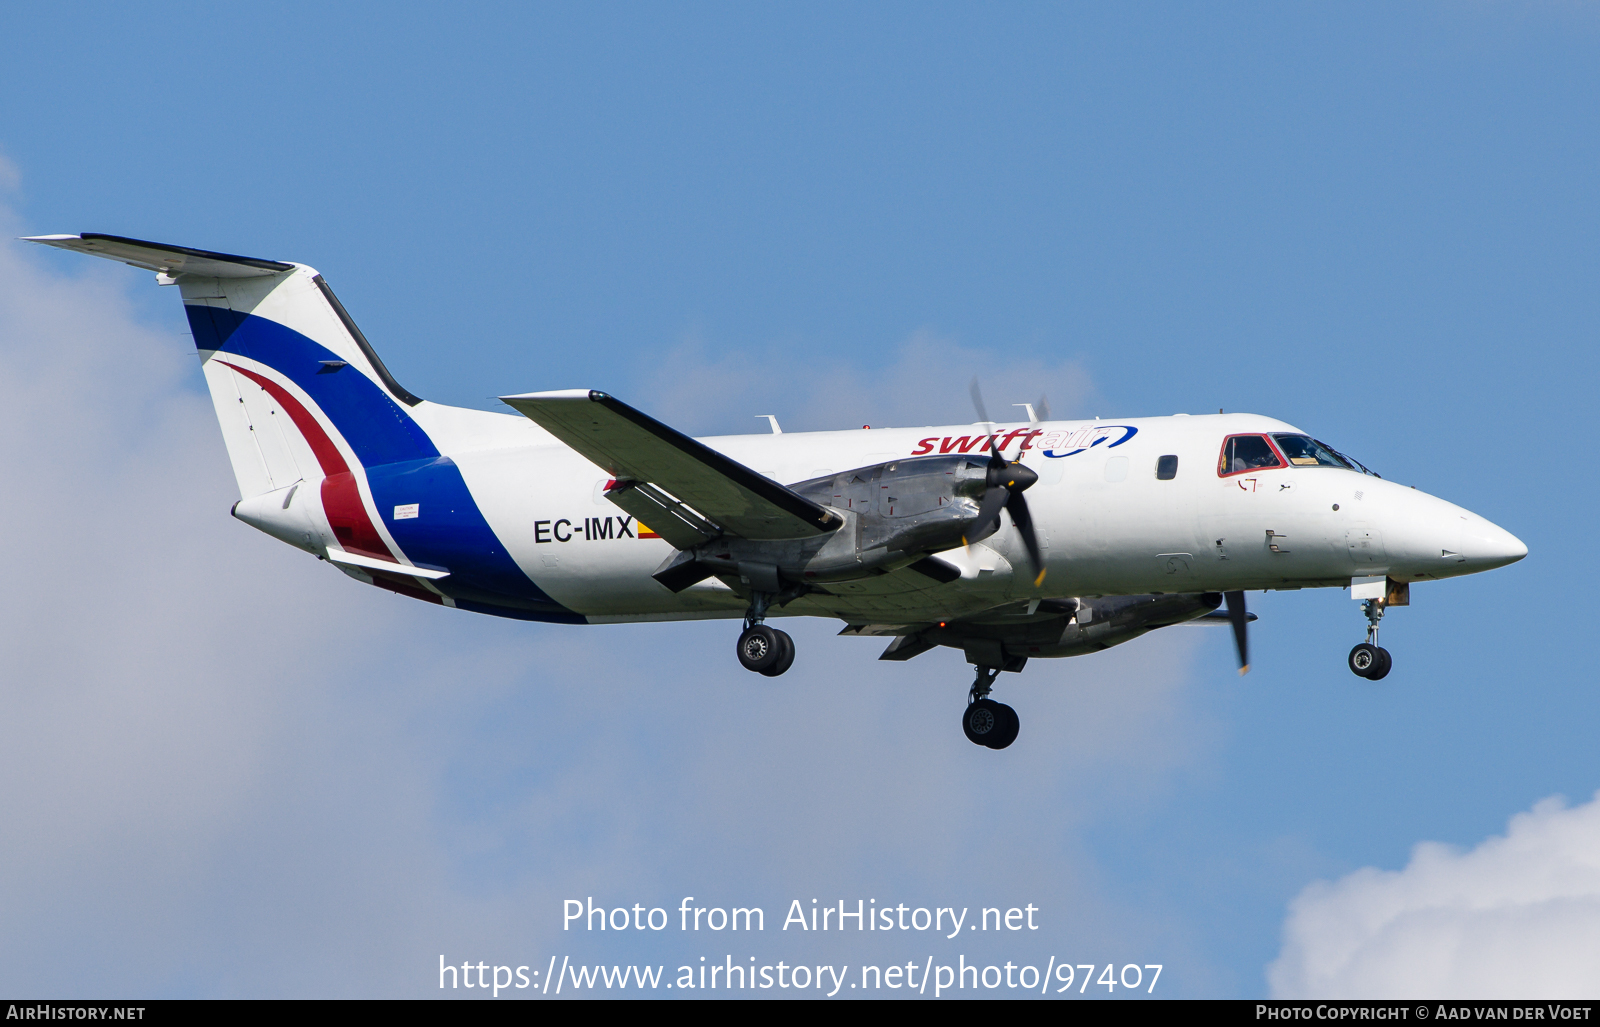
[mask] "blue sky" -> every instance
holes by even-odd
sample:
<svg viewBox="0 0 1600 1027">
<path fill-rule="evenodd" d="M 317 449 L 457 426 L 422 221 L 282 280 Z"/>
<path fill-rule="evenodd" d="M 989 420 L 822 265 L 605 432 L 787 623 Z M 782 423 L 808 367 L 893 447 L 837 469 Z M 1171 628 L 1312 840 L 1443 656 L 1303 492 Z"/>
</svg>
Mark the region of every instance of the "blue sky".
<svg viewBox="0 0 1600 1027">
<path fill-rule="evenodd" d="M 0 326 L 9 446 L 7 537 L 38 540 L 16 558 L 5 637 L 14 742 L 0 767 L 11 877 L 0 984 L 12 993 L 425 995 L 437 953 L 527 964 L 555 952 L 664 961 L 706 953 L 679 940 L 572 941 L 553 919 L 573 893 L 663 906 L 715 891 L 734 903 L 910 895 L 941 906 L 1036 902 L 1053 918 L 1037 952 L 1167 965 L 1166 995 L 1258 996 L 1283 945 L 1290 904 L 1313 881 L 1406 864 L 1419 841 L 1473 848 L 1552 794 L 1582 803 L 1600 788 L 1585 546 L 1597 491 L 1582 455 L 1595 431 L 1599 14 L 1581 3 L 1420 3 L 1355 5 L 663 5 L 275 7 L 180 15 L 120 4 L 8 13 L 0 72 L 0 194 L 10 235 L 96 231 L 310 263 L 323 272 L 401 382 L 427 399 L 490 408 L 495 395 L 544 388 L 603 387 L 694 432 L 746 431 L 767 412 L 791 429 L 969 420 L 965 382 L 979 373 L 993 408 L 1049 394 L 1058 414 L 1120 416 L 1246 409 L 1297 423 L 1389 476 L 1466 506 L 1519 535 L 1531 556 L 1487 576 L 1419 586 L 1383 629 L 1397 668 L 1380 686 L 1354 680 L 1342 663 L 1363 622 L 1341 592 L 1255 595 L 1254 673 L 1235 677 L 1226 633 L 1177 628 L 1098 657 L 1036 665 L 1007 685 L 1025 730 L 1002 761 L 972 750 L 955 728 L 969 673 L 952 652 L 893 667 L 822 622 L 797 629 L 803 656 L 779 688 L 755 687 L 733 665 L 728 624 L 575 629 L 476 620 L 366 592 L 225 517 L 233 488 L 175 298 L 136 272 L 8 244 Z M 840 944 L 840 959 L 890 958 L 886 949 Z"/>
</svg>

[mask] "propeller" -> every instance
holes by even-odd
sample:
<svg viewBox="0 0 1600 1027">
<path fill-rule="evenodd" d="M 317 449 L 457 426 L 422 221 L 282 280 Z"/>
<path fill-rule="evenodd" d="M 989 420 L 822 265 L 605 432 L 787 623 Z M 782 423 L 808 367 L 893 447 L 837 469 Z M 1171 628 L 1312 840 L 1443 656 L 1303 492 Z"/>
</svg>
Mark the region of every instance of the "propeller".
<svg viewBox="0 0 1600 1027">
<path fill-rule="evenodd" d="M 995 443 L 993 426 L 988 418 L 976 377 L 971 381 L 970 392 L 981 422 L 988 426 L 988 439 L 991 456 L 986 470 L 985 489 L 971 541 L 979 541 L 999 529 L 999 510 L 1005 507 L 1022 538 L 1032 568 L 1036 574 L 1034 586 L 1041 585 L 1046 573 L 1031 516 L 1023 493 L 1038 480 L 1036 473 L 1018 461 L 1008 462 Z"/>
<path fill-rule="evenodd" d="M 1242 676 L 1250 671 L 1248 643 L 1248 615 L 1243 591 L 1230 591 L 1224 593 L 1229 621 L 1233 631 L 1240 667 L 1239 674 Z"/>
</svg>

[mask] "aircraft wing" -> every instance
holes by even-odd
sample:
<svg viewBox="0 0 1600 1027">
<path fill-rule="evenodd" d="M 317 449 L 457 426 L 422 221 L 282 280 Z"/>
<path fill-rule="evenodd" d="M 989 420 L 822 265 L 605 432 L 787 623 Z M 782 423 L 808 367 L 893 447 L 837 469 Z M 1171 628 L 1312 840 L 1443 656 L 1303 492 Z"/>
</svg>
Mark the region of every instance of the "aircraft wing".
<svg viewBox="0 0 1600 1027">
<path fill-rule="evenodd" d="M 646 522 L 677 548 L 688 548 L 721 532 L 752 540 L 796 539 L 822 534 L 840 527 L 841 518 L 824 507 L 604 393 L 590 390 L 570 390 L 501 397 L 504 401 L 619 480 L 607 493 L 625 509 L 646 516 L 633 508 L 644 496 L 663 510 L 663 517 L 650 516 Z M 674 509 L 673 499 L 691 510 Z"/>
</svg>

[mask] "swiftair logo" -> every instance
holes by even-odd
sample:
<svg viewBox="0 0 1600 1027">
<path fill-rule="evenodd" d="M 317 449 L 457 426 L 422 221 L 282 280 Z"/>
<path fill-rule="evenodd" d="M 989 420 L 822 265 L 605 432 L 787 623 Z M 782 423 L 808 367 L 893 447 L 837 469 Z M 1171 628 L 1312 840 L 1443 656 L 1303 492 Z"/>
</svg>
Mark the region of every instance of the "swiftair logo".
<svg viewBox="0 0 1600 1027">
<path fill-rule="evenodd" d="M 996 447 L 1003 452 L 1020 439 L 1019 450 L 1037 449 L 1046 457 L 1061 458 L 1075 455 L 1097 447 L 1115 448 L 1129 441 L 1138 433 L 1137 427 L 1126 425 L 1095 425 L 1072 430 L 1015 429 L 1003 434 L 923 438 L 909 455 L 986 454 L 993 439 Z"/>
</svg>

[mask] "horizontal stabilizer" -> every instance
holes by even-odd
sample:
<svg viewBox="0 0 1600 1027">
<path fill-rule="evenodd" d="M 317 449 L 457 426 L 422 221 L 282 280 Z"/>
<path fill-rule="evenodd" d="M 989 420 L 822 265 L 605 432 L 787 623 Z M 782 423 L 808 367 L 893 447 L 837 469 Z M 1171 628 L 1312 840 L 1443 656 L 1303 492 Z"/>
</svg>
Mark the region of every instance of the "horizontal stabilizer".
<svg viewBox="0 0 1600 1027">
<path fill-rule="evenodd" d="M 842 525 L 842 518 L 824 507 L 604 393 L 585 389 L 501 397 L 506 402 L 620 481 L 650 484 L 691 508 L 719 528 L 738 537 L 755 540 L 794 539 L 824 534 Z"/>
<path fill-rule="evenodd" d="M 52 235 L 23 238 L 28 241 L 120 261 L 141 268 L 175 277 L 183 273 L 210 278 L 244 278 L 268 276 L 294 270 L 295 264 L 240 256 L 96 233 L 84 233 L 80 235 Z"/>
<path fill-rule="evenodd" d="M 449 570 L 433 569 L 403 564 L 330 548 L 327 552 L 328 559 L 333 563 L 345 565 L 369 571 L 379 571 L 387 573 L 430 580 L 438 580 L 449 576 Z"/>
</svg>

